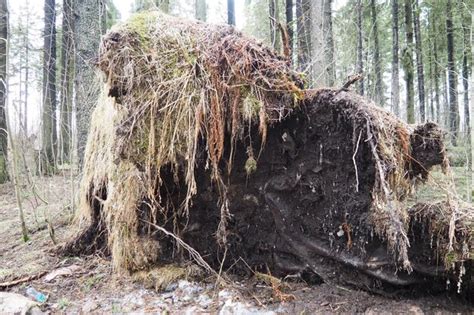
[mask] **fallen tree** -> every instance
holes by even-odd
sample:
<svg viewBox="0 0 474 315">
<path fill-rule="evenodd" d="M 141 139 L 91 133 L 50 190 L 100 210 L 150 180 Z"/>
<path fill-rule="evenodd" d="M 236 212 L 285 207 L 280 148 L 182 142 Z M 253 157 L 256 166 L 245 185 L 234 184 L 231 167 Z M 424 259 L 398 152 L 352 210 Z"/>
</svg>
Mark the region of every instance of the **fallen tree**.
<svg viewBox="0 0 474 315">
<path fill-rule="evenodd" d="M 350 281 L 372 288 L 374 279 L 398 286 L 449 279 L 469 285 L 472 260 L 472 209 L 461 205 L 452 195 L 444 204 L 408 206 L 406 200 L 427 177 L 432 166 L 448 167 L 441 129 L 432 122 L 412 128 L 363 98 L 344 89 L 305 90 L 302 77 L 290 68 L 288 60 L 229 27 L 179 20 L 157 12 L 135 14 L 128 22 L 111 29 L 102 42 L 98 64 L 105 78 L 101 97 L 94 112 L 85 156 L 79 208 L 79 234 L 64 247 L 69 254 L 85 254 L 100 250 L 110 254 L 116 269 L 135 271 L 166 262 L 178 262 L 199 256 L 207 266 L 217 269 L 224 267 L 238 273 L 248 272 L 248 268 L 280 275 L 310 271 L 324 281 Z"/>
</svg>

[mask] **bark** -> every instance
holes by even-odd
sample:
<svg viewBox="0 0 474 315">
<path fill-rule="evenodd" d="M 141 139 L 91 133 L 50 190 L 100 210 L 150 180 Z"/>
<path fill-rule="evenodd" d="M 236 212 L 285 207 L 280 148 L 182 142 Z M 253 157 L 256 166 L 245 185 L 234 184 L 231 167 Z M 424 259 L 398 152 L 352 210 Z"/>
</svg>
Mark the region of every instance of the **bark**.
<svg viewBox="0 0 474 315">
<path fill-rule="evenodd" d="M 398 0 L 392 0 L 392 67 L 391 88 L 391 92 L 392 110 L 396 116 L 400 117 L 399 96 L 399 20 L 398 10 L 399 10 Z"/>
<path fill-rule="evenodd" d="M 323 3 L 324 9 L 323 34 L 325 41 L 325 50 L 326 76 L 327 81 L 325 82 L 329 86 L 333 86 L 335 83 L 336 75 L 335 71 L 334 42 L 333 36 L 332 17 L 332 0 L 322 0 L 325 2 Z"/>
<path fill-rule="evenodd" d="M 293 50 L 293 38 L 294 34 L 293 29 L 293 0 L 286 0 L 285 5 L 286 26 L 289 42 L 289 46 L 291 50 L 292 52 Z"/>
<path fill-rule="evenodd" d="M 55 7 L 55 0 L 46 0 L 44 6 L 44 21 L 45 19 L 44 36 L 43 75 L 43 97 L 42 120 L 42 140 L 41 163 L 41 172 L 45 174 L 49 174 L 53 171 L 57 149 L 56 110 L 56 29 L 55 24 L 56 20 Z"/>
<path fill-rule="evenodd" d="M 384 105 L 384 93 L 382 77 L 382 70 L 380 56 L 380 50 L 378 37 L 378 33 L 377 10 L 375 0 L 371 0 L 371 10 L 372 24 L 374 40 L 374 57 L 373 62 L 374 60 L 375 82 L 375 88 L 374 99 L 377 104 L 383 107 Z"/>
<path fill-rule="evenodd" d="M 310 20 L 309 16 L 310 12 L 310 0 L 296 0 L 297 35 L 298 45 L 298 60 L 299 70 L 305 72 L 309 72 L 310 62 L 309 64 L 310 58 L 311 47 L 310 34 L 309 30 L 310 28 Z"/>
<path fill-rule="evenodd" d="M 236 26 L 235 17 L 235 7 L 234 0 L 227 0 L 227 8 L 228 24 Z"/>
<path fill-rule="evenodd" d="M 310 23 L 311 27 L 310 29 L 311 53 L 311 60 L 312 68 L 311 75 L 313 87 L 318 88 L 327 85 L 327 73 L 325 59 L 325 53 L 326 47 L 323 22 L 324 18 L 323 4 L 324 0 L 312 0 L 310 7 Z"/>
<path fill-rule="evenodd" d="M 207 7 L 206 0 L 195 0 L 195 17 L 198 21 L 199 20 L 206 22 L 207 20 Z"/>
<path fill-rule="evenodd" d="M 361 0 L 357 0 L 356 3 L 357 26 L 357 59 L 356 72 L 359 74 L 363 74 L 363 68 L 364 70 L 363 63 L 364 65 L 363 58 L 363 30 L 362 17 L 363 5 Z M 360 79 L 358 87 L 358 92 L 360 95 L 364 95 L 364 79 Z"/>
<path fill-rule="evenodd" d="M 448 0 L 446 7 L 446 19 L 447 41 L 448 74 L 449 96 L 449 128 L 451 136 L 451 140 L 453 145 L 457 145 L 457 136 L 459 124 L 458 98 L 457 87 L 457 82 L 456 67 L 454 57 L 454 31 L 452 11 L 452 0 Z"/>
<path fill-rule="evenodd" d="M 434 89 L 435 93 L 434 96 L 434 100 L 436 108 L 436 119 L 435 121 L 440 124 L 442 123 L 441 109 L 440 98 L 440 88 L 439 81 L 440 73 L 439 66 L 438 51 L 438 47 L 437 36 L 433 36 L 433 63 L 434 63 L 433 67 Z M 431 24 L 432 26 L 432 34 L 437 34 L 436 27 L 433 19 L 432 18 L 433 23 Z"/>
<path fill-rule="evenodd" d="M 419 104 L 420 116 L 421 122 L 425 122 L 426 118 L 425 99 L 424 71 L 423 60 L 422 40 L 420 28 L 420 9 L 418 4 L 418 0 L 415 0 L 414 3 L 414 19 L 415 39 L 416 61 L 417 66 L 418 86 L 418 92 Z"/>
<path fill-rule="evenodd" d="M 468 152 L 472 151 L 471 150 L 471 131 L 470 120 L 469 97 L 469 71 L 468 60 L 470 52 L 469 33 L 469 20 L 470 16 L 465 13 L 464 8 L 467 9 L 466 5 L 465 0 L 461 2 L 462 6 L 461 10 L 462 16 L 463 44 L 462 67 L 463 96 L 464 114 L 464 124 L 465 136 L 467 147 Z M 470 157 L 468 159 L 468 169 L 472 171 Z"/>
<path fill-rule="evenodd" d="M 411 124 L 415 123 L 414 98 L 414 86 L 413 51 L 413 37 L 412 6 L 412 0 L 404 0 L 406 42 L 406 46 L 403 53 L 403 63 L 405 75 L 406 89 L 406 102 L 407 122 Z"/>
<path fill-rule="evenodd" d="M 9 179 L 7 167 L 8 153 L 8 131 L 6 117 L 6 106 L 7 88 L 6 84 L 7 72 L 7 51 L 8 29 L 8 11 L 7 0 L 0 0 L 0 38 L 3 40 L 0 40 L 0 183 L 7 181 Z"/>
<path fill-rule="evenodd" d="M 95 68 L 94 63 L 97 57 L 100 40 L 102 26 L 102 22 L 105 12 L 104 3 L 97 0 L 79 0 L 74 2 L 75 7 L 74 38 L 76 55 L 75 70 L 75 94 L 77 125 L 77 150 L 80 166 L 82 164 L 87 138 L 91 113 L 99 94 L 99 84 L 95 74 Z"/>
<path fill-rule="evenodd" d="M 71 126 L 72 118 L 73 79 L 74 61 L 73 32 L 73 15 L 72 0 L 63 0 L 62 40 L 61 55 L 61 92 L 60 127 L 60 143 L 59 156 L 62 163 L 70 161 L 70 155 L 72 135 L 72 130 Z"/>
</svg>

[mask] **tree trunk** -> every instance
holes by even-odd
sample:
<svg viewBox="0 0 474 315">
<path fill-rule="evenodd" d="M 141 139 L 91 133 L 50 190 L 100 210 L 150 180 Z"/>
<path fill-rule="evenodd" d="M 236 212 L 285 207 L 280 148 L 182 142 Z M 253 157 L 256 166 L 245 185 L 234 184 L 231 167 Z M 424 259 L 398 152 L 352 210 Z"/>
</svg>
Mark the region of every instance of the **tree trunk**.
<svg viewBox="0 0 474 315">
<path fill-rule="evenodd" d="M 97 56 L 100 40 L 102 25 L 103 15 L 105 11 L 103 2 L 95 0 L 79 0 L 74 1 L 75 9 L 74 36 L 76 56 L 75 69 L 75 96 L 77 124 L 77 132 L 78 136 L 77 147 L 78 156 L 80 166 L 82 164 L 92 110 L 98 98 L 99 92 L 99 84 L 95 74 L 94 61 Z"/>
<path fill-rule="evenodd" d="M 309 33 L 310 25 L 310 20 L 309 16 L 310 12 L 310 0 L 296 0 L 297 35 L 298 43 L 298 62 L 299 70 L 303 72 L 310 73 L 310 56 L 311 50 L 310 31 Z"/>
<path fill-rule="evenodd" d="M 59 156 L 62 163 L 70 161 L 70 155 L 72 135 L 72 130 L 71 126 L 72 116 L 73 79 L 74 61 L 73 32 L 73 15 L 72 0 L 63 0 L 62 40 L 61 55 L 61 98 L 60 121 L 60 145 Z"/>
<path fill-rule="evenodd" d="M 8 156 L 8 131 L 6 117 L 6 106 L 7 88 L 6 84 L 7 70 L 7 50 L 8 28 L 8 13 L 7 0 L 0 0 L 0 36 L 3 40 L 0 40 L 0 183 L 3 183 L 9 179 L 7 166 Z"/>
<path fill-rule="evenodd" d="M 56 20 L 55 7 L 55 0 L 46 0 L 44 6 L 44 19 L 45 23 L 44 32 L 44 44 L 43 67 L 43 97 L 42 120 L 42 139 L 41 162 L 41 172 L 45 174 L 51 174 L 55 165 L 55 157 L 57 150 L 56 109 L 56 29 L 55 24 Z"/>
<path fill-rule="evenodd" d="M 335 68 L 334 45 L 333 33 L 332 18 L 332 0 L 324 0 L 324 9 L 323 34 L 325 41 L 325 50 L 326 76 L 327 82 L 325 83 L 329 86 L 333 86 L 335 84 L 336 76 Z"/>
<path fill-rule="evenodd" d="M 373 62 L 374 60 L 375 82 L 375 88 L 374 99 L 377 105 L 384 106 L 384 93 L 382 77 L 382 70 L 380 56 L 380 52 L 378 36 L 377 10 L 375 0 L 371 0 L 371 10 L 372 24 L 374 40 L 374 57 Z"/>
<path fill-rule="evenodd" d="M 391 92 L 392 110 L 396 116 L 400 117 L 399 96 L 399 31 L 398 12 L 399 8 L 398 4 L 398 0 L 392 0 L 392 67 L 391 88 Z"/>
<path fill-rule="evenodd" d="M 310 30 L 311 52 L 311 58 L 312 70 L 311 72 L 312 86 L 316 88 L 327 85 L 327 74 L 325 60 L 325 55 L 326 45 L 324 37 L 324 31 L 323 20 L 324 22 L 323 0 L 312 0 L 310 6 L 310 20 L 311 26 Z"/>
<path fill-rule="evenodd" d="M 463 44 L 462 67 L 463 95 L 464 115 L 464 123 L 465 137 L 467 145 L 467 151 L 471 153 L 471 131 L 470 120 L 469 97 L 469 71 L 468 60 L 470 52 L 469 33 L 469 20 L 470 16 L 465 13 L 467 9 L 467 5 L 465 0 L 460 2 L 462 3 L 461 13 L 463 36 Z M 468 170 L 472 171 L 470 159 L 469 155 L 468 162 Z"/>
<path fill-rule="evenodd" d="M 359 74 L 363 74 L 364 69 L 363 66 L 363 26 L 362 21 L 363 15 L 362 13 L 363 9 L 363 5 L 361 0 L 357 0 L 356 3 L 357 25 L 357 59 L 356 72 Z M 364 79 L 360 79 L 358 87 L 358 92 L 360 95 L 364 95 Z"/>
<path fill-rule="evenodd" d="M 28 135 L 28 106 L 29 86 L 30 73 L 29 75 L 30 68 L 30 46 L 29 33 L 29 29 L 30 28 L 26 27 L 25 32 L 24 42 L 25 52 L 25 74 L 24 91 L 25 95 L 24 102 L 23 107 L 24 105 L 23 130 L 24 134 L 27 139 Z M 31 8 L 27 7 L 26 18 L 26 25 L 30 25 L 30 9 Z"/>
<path fill-rule="evenodd" d="M 276 0 L 268 0 L 269 7 L 270 29 L 270 41 L 272 45 L 272 46 L 276 51 L 280 51 L 281 46 L 280 43 L 281 35 L 280 37 L 278 29 L 279 17 L 279 8 L 278 1 Z"/>
<path fill-rule="evenodd" d="M 418 94 L 419 102 L 420 118 L 422 123 L 426 121 L 425 97 L 424 74 L 423 58 L 422 41 L 420 26 L 420 8 L 418 4 L 418 0 L 415 0 L 414 3 L 415 7 L 414 16 L 415 43 L 416 55 L 417 73 L 418 79 Z"/>
<path fill-rule="evenodd" d="M 405 21 L 406 43 L 406 47 L 403 52 L 403 65 L 405 74 L 406 88 L 406 102 L 407 122 L 411 124 L 415 123 L 414 98 L 414 85 L 413 81 L 414 77 L 413 62 L 413 33 L 412 10 L 412 0 L 404 0 L 405 16 Z"/>
<path fill-rule="evenodd" d="M 228 24 L 236 26 L 235 17 L 235 9 L 234 0 L 227 0 L 227 10 Z"/>
<path fill-rule="evenodd" d="M 199 20 L 206 22 L 207 20 L 207 7 L 206 0 L 195 0 L 195 17 L 198 21 Z"/>
<path fill-rule="evenodd" d="M 290 50 L 293 51 L 293 38 L 294 34 L 293 29 L 293 0 L 286 0 L 285 5 L 286 26 L 288 36 Z"/>
<path fill-rule="evenodd" d="M 437 34 L 437 29 L 434 20 L 433 16 L 431 14 L 433 41 L 433 64 L 434 62 L 433 68 L 434 90 L 434 99 L 436 110 L 436 120 L 435 120 L 438 124 L 442 124 L 441 106 L 440 101 L 440 86 L 439 82 L 440 74 L 439 66 L 438 49 L 438 37 L 434 34 Z"/>
<path fill-rule="evenodd" d="M 451 135 L 451 140 L 453 145 L 457 145 L 457 135 L 459 124 L 459 117 L 457 95 L 458 97 L 457 88 L 457 80 L 456 67 L 454 57 L 454 33 L 452 11 L 452 0 L 448 0 L 446 7 L 446 20 L 447 42 L 448 73 L 449 97 L 449 128 Z"/>
</svg>

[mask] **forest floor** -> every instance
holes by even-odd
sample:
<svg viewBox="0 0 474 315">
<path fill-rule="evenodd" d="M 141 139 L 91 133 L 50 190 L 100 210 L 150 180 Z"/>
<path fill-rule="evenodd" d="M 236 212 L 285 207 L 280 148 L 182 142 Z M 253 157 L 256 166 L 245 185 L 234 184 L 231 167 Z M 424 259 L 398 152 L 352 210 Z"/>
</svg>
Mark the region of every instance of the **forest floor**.
<svg viewBox="0 0 474 315">
<path fill-rule="evenodd" d="M 146 288 L 140 283 L 135 283 L 129 275 L 118 275 L 113 272 L 110 261 L 105 257 L 94 256 L 86 257 L 61 257 L 54 254 L 52 250 L 55 246 L 50 235 L 51 231 L 46 223 L 48 218 L 54 228 L 54 233 L 57 243 L 61 244 L 72 235 L 71 184 L 69 176 L 37 178 L 38 194 L 46 203 L 39 201 L 40 205 L 34 211 L 35 199 L 31 193 L 23 193 L 25 213 L 30 240 L 26 242 L 22 240 L 17 207 L 13 186 L 9 183 L 0 185 L 0 283 L 31 275 L 42 275 L 38 279 L 24 282 L 6 289 L 7 292 L 17 293 L 26 296 L 27 287 L 33 287 L 49 297 L 39 308 L 46 313 L 174 313 L 219 313 L 223 314 L 244 313 L 274 314 L 279 313 L 297 314 L 332 313 L 336 312 L 377 314 L 382 313 L 406 313 L 415 314 L 447 312 L 472 314 L 474 310 L 455 296 L 442 295 L 434 296 L 419 294 L 418 298 L 408 297 L 375 295 L 355 288 L 325 284 L 310 286 L 300 283 L 288 283 L 286 302 L 276 302 L 275 292 L 270 285 L 260 284 L 251 279 L 236 283 L 230 288 L 213 289 L 213 283 L 198 283 L 181 280 L 167 288 L 166 292 L 158 292 Z M 455 179 L 462 185 L 464 170 L 455 170 Z M 55 270 L 60 270 L 65 273 L 47 281 Z M 429 188 L 424 190 L 423 194 L 430 198 Z"/>
</svg>

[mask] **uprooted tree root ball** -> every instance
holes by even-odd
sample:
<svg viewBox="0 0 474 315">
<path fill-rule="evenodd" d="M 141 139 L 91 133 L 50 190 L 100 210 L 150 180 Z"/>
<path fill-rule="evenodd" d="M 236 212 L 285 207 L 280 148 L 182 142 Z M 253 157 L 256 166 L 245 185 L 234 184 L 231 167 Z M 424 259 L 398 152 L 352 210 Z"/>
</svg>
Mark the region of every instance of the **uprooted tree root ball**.
<svg viewBox="0 0 474 315">
<path fill-rule="evenodd" d="M 314 91 L 305 90 L 301 76 L 290 68 L 289 61 L 253 40 L 246 38 L 229 26 L 215 26 L 173 18 L 158 12 L 136 14 L 127 22 L 113 28 L 103 39 L 98 63 L 105 76 L 104 88 L 93 115 L 85 157 L 79 208 L 80 233 L 64 248 L 68 253 L 81 254 L 101 250 L 111 254 L 115 268 L 122 270 L 144 270 L 157 263 L 178 262 L 190 257 L 203 265 L 243 272 L 249 268 L 280 274 L 309 270 L 328 282 L 334 278 L 334 261 L 343 268 L 355 268 L 362 274 L 396 285 L 404 285 L 423 280 L 433 262 L 424 260 L 411 250 L 418 238 L 412 235 L 414 222 L 436 222 L 438 236 L 454 246 L 421 243 L 426 251 L 438 256 L 448 267 L 459 266 L 473 257 L 459 252 L 472 252 L 472 225 L 466 225 L 456 210 L 440 207 L 439 215 L 425 215 L 423 220 L 416 221 L 406 202 L 418 184 L 424 182 L 435 164 L 447 167 L 442 131 L 432 122 L 413 128 L 354 93 L 340 90 L 325 89 Z M 451 220 L 438 220 L 445 213 Z M 472 219 L 472 210 L 465 213 Z"/>
</svg>

